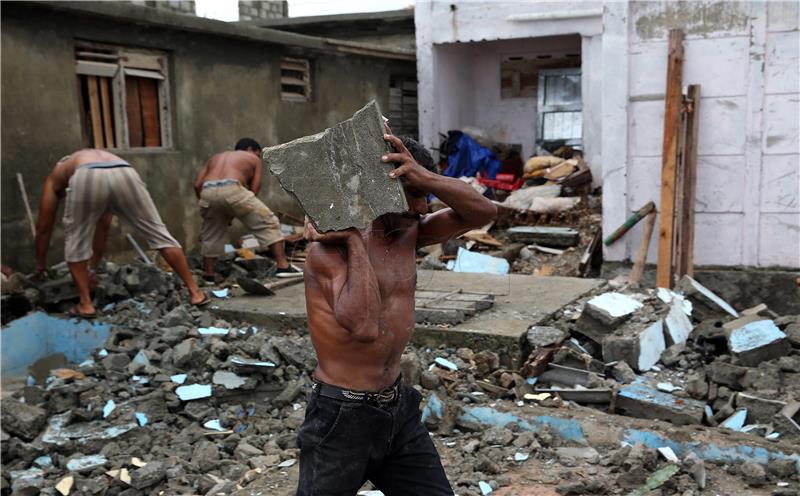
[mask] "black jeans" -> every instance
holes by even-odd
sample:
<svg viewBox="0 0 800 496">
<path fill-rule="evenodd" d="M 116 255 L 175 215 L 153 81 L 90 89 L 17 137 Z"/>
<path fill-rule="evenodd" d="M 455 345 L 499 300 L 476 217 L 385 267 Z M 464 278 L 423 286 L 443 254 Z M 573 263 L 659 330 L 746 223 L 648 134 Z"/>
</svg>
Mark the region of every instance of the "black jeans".
<svg viewBox="0 0 800 496">
<path fill-rule="evenodd" d="M 367 403 L 334 399 L 313 392 L 309 400 L 305 420 L 298 433 L 298 445 L 300 449 L 300 475 L 297 496 L 340 495 L 354 496 L 367 479 L 387 496 L 405 495 L 412 496 L 452 496 L 453 492 L 447 479 L 435 447 L 420 419 L 419 405 L 422 397 L 418 391 L 401 384 L 399 398 L 393 405 L 381 408 Z"/>
</svg>

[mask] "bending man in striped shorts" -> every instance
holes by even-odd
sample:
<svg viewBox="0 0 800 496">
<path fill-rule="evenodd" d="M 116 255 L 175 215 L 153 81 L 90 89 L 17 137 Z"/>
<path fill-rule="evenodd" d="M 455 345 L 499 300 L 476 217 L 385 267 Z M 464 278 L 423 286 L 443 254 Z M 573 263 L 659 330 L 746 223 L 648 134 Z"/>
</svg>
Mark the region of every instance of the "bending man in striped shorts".
<svg viewBox="0 0 800 496">
<path fill-rule="evenodd" d="M 184 282 L 189 291 L 191 304 L 201 306 L 210 302 L 209 296 L 200 291 L 192 276 L 184 253 L 180 245 L 167 230 L 143 182 L 135 170 L 123 159 L 106 151 L 94 149 L 83 149 L 63 158 L 58 162 L 45 181 L 40 202 L 36 241 L 36 261 L 38 273 L 45 270 L 48 249 L 59 201 L 66 197 L 63 219 L 65 242 L 65 257 L 80 296 L 80 301 L 69 313 L 74 316 L 89 318 L 96 316 L 96 310 L 91 300 L 88 265 L 93 253 L 93 242 L 98 246 L 95 233 L 99 221 L 101 229 L 108 226 L 109 213 L 119 216 L 133 226 L 146 240 L 150 249 L 159 250 L 162 256 Z"/>
</svg>

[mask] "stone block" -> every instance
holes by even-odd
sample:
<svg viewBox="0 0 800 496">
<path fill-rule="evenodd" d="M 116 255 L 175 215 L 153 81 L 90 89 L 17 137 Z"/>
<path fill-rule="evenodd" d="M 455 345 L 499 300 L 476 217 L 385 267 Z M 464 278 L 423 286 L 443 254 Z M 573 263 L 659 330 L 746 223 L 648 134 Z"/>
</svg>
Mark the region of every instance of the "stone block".
<svg viewBox="0 0 800 496">
<path fill-rule="evenodd" d="M 535 226 L 519 226 L 510 228 L 507 232 L 512 241 L 528 244 L 538 244 L 555 247 L 566 248 L 578 245 L 580 237 L 579 232 L 573 228 L 563 227 Z"/>
<path fill-rule="evenodd" d="M 38 287 L 40 300 L 43 305 L 51 305 L 56 304 L 62 301 L 73 299 L 77 299 L 79 294 L 70 275 L 59 279 L 45 282 Z"/>
<path fill-rule="evenodd" d="M 685 343 L 693 329 L 692 323 L 684 310 L 683 297 L 677 296 L 671 301 L 669 311 L 665 319 L 665 338 L 668 346 Z"/>
<path fill-rule="evenodd" d="M 758 320 L 732 330 L 726 331 L 726 335 L 730 352 L 740 365 L 752 367 L 757 365 L 763 361 L 772 359 L 789 354 L 791 350 L 791 346 L 786 338 L 786 335 L 776 327 L 772 320 Z"/>
<path fill-rule="evenodd" d="M 748 419 L 753 423 L 768 424 L 773 421 L 773 417 L 781 411 L 786 406 L 785 402 L 763 398 L 742 392 L 736 395 L 735 400 L 735 404 L 737 408 L 742 408 L 748 410 Z"/>
<path fill-rule="evenodd" d="M 584 311 L 587 314 L 613 330 L 620 325 L 632 315 L 637 310 L 642 308 L 643 304 L 628 296 L 620 293 L 610 292 L 595 297 L 587 301 Z"/>
<path fill-rule="evenodd" d="M 560 344 L 569 337 L 568 333 L 555 327 L 547 326 L 531 326 L 527 332 L 527 340 L 529 345 L 534 349 L 549 347 Z"/>
<path fill-rule="evenodd" d="M 621 387 L 617 396 L 616 405 L 617 410 L 627 415 L 640 418 L 665 420 L 677 425 L 696 424 L 701 424 L 704 416 L 705 402 L 687 398 L 680 398 L 669 393 L 662 392 L 646 383 L 642 378 L 638 378 L 634 383 Z"/>
<path fill-rule="evenodd" d="M 602 347 L 603 361 L 608 362 L 622 360 L 636 370 L 641 371 L 647 371 L 659 361 L 661 355 L 666 349 L 663 331 L 663 320 L 659 320 L 644 328 L 629 326 L 614 334 L 606 336 L 602 341 Z"/>
<path fill-rule="evenodd" d="M 740 381 L 744 376 L 748 369 L 747 368 L 716 360 L 707 369 L 710 380 L 718 384 L 730 387 L 734 389 L 741 389 Z"/>
<path fill-rule="evenodd" d="M 7 398 L 0 402 L 0 408 L 2 412 L 3 430 L 28 441 L 33 440 L 45 426 L 47 418 L 46 411 L 35 406 L 25 404 L 11 398 Z"/>
<path fill-rule="evenodd" d="M 283 189 L 295 197 L 319 231 L 341 230 L 352 227 L 365 228 L 373 220 L 386 213 L 407 211 L 408 207 L 400 182 L 387 177 L 394 165 L 381 162 L 381 156 L 391 150 L 383 138 L 384 130 L 380 109 L 375 101 L 371 101 L 351 118 L 317 134 L 265 149 L 263 155 L 264 164 L 278 179 Z"/>
</svg>

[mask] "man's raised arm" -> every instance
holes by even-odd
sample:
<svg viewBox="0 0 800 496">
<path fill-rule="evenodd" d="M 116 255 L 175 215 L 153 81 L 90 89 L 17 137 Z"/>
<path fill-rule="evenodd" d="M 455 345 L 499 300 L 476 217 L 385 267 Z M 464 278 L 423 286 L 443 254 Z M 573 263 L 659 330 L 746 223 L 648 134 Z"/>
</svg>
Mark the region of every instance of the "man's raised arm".
<svg viewBox="0 0 800 496">
<path fill-rule="evenodd" d="M 484 226 L 495 218 L 497 211 L 495 205 L 476 191 L 468 184 L 460 180 L 443 176 L 426 169 L 417 162 L 403 144 L 400 139 L 392 135 L 386 135 L 385 139 L 394 146 L 398 153 L 385 154 L 381 159 L 385 162 L 395 162 L 400 165 L 388 174 L 393 178 L 402 178 L 405 186 L 427 193 L 431 193 L 450 207 L 421 217 L 417 245 L 422 246 L 442 242 L 462 234 L 470 230 Z"/>
<path fill-rule="evenodd" d="M 372 342 L 378 337 L 381 297 L 378 282 L 367 253 L 361 234 L 355 229 L 319 234 L 310 222 L 306 222 L 305 237 L 309 241 L 321 243 L 310 251 L 305 272 L 306 277 L 312 277 L 321 288 L 332 309 L 337 323 L 343 328 L 349 331 L 354 339 L 361 342 Z M 346 264 L 346 270 L 342 270 L 341 264 Z"/>
</svg>

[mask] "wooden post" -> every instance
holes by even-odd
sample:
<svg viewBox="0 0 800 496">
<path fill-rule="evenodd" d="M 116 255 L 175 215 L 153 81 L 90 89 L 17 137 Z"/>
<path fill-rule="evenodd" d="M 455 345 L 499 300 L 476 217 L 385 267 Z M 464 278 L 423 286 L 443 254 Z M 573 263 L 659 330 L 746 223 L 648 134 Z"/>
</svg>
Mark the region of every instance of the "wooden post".
<svg viewBox="0 0 800 496">
<path fill-rule="evenodd" d="M 93 148 L 105 148 L 105 143 L 103 137 L 102 119 L 97 76 L 87 76 L 88 85 L 88 89 L 93 137 Z"/>
<path fill-rule="evenodd" d="M 629 277 L 629 284 L 634 285 L 638 284 L 641 280 L 646 262 L 647 256 L 649 249 L 650 241 L 655 224 L 656 212 L 651 212 L 646 217 L 639 249 L 635 258 L 633 267 Z"/>
<path fill-rule="evenodd" d="M 676 262 L 677 276 L 688 275 L 693 277 L 694 216 L 694 208 L 696 192 L 697 152 L 697 146 L 699 119 L 700 85 L 689 85 L 688 89 L 687 100 L 689 111 L 686 115 L 685 145 L 683 151 L 683 193 L 680 199 L 682 203 L 682 213 L 679 252 L 681 257 Z"/>
<path fill-rule="evenodd" d="M 658 261 L 656 280 L 656 287 L 671 288 L 673 283 L 672 278 L 673 239 L 677 150 L 678 145 L 680 112 L 682 100 L 682 64 L 684 59 L 683 42 L 684 35 L 682 31 L 673 28 L 669 35 L 669 52 L 665 101 L 664 132 L 662 155 L 662 169 Z"/>
</svg>

